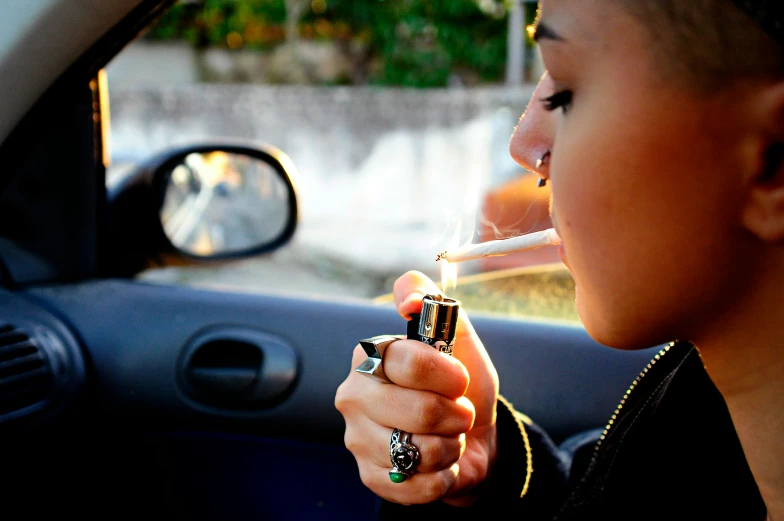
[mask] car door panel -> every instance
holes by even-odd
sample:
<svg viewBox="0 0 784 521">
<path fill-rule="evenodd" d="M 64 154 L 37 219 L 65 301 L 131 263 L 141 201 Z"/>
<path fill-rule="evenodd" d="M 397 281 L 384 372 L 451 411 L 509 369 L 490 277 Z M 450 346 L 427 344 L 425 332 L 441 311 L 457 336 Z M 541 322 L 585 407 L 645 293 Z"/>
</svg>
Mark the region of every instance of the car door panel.
<svg viewBox="0 0 784 521">
<path fill-rule="evenodd" d="M 335 391 L 350 369 L 351 351 L 359 339 L 383 333 L 396 334 L 405 332 L 405 323 L 392 307 L 350 300 L 304 299 L 291 297 L 224 292 L 117 280 L 33 289 L 29 293 L 66 318 L 82 338 L 101 388 L 100 396 L 111 414 L 152 416 L 164 415 L 171 421 L 205 421 L 210 424 L 251 426 L 266 434 L 309 438 L 312 425 L 319 425 L 318 440 L 342 444 L 344 423 L 333 405 Z M 581 327 L 541 322 L 512 321 L 488 316 L 475 316 L 472 320 L 496 365 L 502 384 L 502 393 L 559 439 L 579 431 L 602 426 L 635 376 L 651 358 L 654 350 L 626 352 L 609 349 L 592 341 Z M 191 339 L 206 329 L 222 326 L 257 330 L 291 347 L 299 359 L 295 386 L 286 400 L 274 407 L 240 411 L 193 404 L 178 384 L 179 359 Z"/>
<path fill-rule="evenodd" d="M 59 488 L 63 502 L 74 495 L 73 487 L 90 485 L 100 499 L 90 505 L 101 513 L 122 503 L 127 514 L 153 510 L 175 513 L 185 519 L 263 518 L 268 519 L 366 519 L 373 515 L 377 499 L 361 483 L 353 457 L 343 446 L 344 421 L 333 405 L 335 391 L 350 369 L 351 352 L 358 339 L 382 333 L 400 334 L 406 326 L 393 307 L 361 301 L 317 299 L 237 293 L 118 280 L 34 287 L 23 293 L 4 292 L 0 304 L 0 316 L 12 317 L 23 308 L 48 316 L 80 341 L 87 376 L 81 398 L 55 421 L 28 426 L 18 444 L 38 456 L 11 457 L 7 468 L 24 473 L 37 466 L 87 469 L 91 478 Z M 632 353 L 611 350 L 594 343 L 581 328 L 551 323 L 514 321 L 478 315 L 472 320 L 497 365 L 504 395 L 552 433 L 557 441 L 580 431 L 602 426 L 622 393 L 651 355 L 648 351 Z M 181 361 L 194 337 L 221 327 L 264 333 L 260 338 L 285 344 L 297 355 L 296 376 L 292 388 L 280 401 L 253 409 L 236 410 L 198 403 L 184 393 L 180 380 Z M 16 498 L 27 498 L 24 491 L 14 489 Z"/>
</svg>

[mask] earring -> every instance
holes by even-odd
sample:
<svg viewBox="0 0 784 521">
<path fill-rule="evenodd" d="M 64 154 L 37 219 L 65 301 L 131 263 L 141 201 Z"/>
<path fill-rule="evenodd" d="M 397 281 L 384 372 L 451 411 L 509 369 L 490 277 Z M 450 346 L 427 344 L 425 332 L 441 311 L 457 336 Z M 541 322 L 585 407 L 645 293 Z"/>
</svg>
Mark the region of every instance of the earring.
<svg viewBox="0 0 784 521">
<path fill-rule="evenodd" d="M 537 160 L 536 165 L 535 164 L 536 169 L 540 169 L 543 166 L 549 161 L 551 154 L 552 153 L 548 150 L 541 158 Z"/>
<path fill-rule="evenodd" d="M 537 170 L 541 169 L 549 160 L 552 153 L 548 150 L 540 159 L 538 159 L 535 166 Z M 546 186 L 547 180 L 543 178 L 540 178 L 537 183 L 537 187 L 541 188 Z"/>
</svg>

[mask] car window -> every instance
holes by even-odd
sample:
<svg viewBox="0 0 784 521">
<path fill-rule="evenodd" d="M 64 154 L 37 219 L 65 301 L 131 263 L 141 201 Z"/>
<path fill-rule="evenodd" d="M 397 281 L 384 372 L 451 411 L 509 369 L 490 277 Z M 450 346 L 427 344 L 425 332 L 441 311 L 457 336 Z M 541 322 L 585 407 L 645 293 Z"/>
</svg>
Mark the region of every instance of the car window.
<svg viewBox="0 0 784 521">
<path fill-rule="evenodd" d="M 549 228 L 549 187 L 537 188 L 538 177 L 516 165 L 508 154 L 508 140 L 542 70 L 537 51 L 510 19 L 521 14 L 508 12 L 503 2 L 462 0 L 447 13 L 428 12 L 412 1 L 404 13 L 398 3 L 313 2 L 234 2 L 232 0 L 179 3 L 107 66 L 111 115 L 111 163 L 106 180 L 111 187 L 130 173 L 139 162 L 170 147 L 224 137 L 245 137 L 283 149 L 294 162 L 301 220 L 293 240 L 275 252 L 231 262 L 152 267 L 139 274 L 141 281 L 208 286 L 243 291 L 304 294 L 329 297 L 371 299 L 387 304 L 394 280 L 407 270 L 420 270 L 441 284 L 469 310 L 518 317 L 576 321 L 572 282 L 553 247 L 450 265 L 458 285 L 442 278 L 443 261 L 435 261 L 439 252 L 468 243 L 504 238 Z M 518 32 L 519 78 L 510 77 L 508 52 L 511 28 Z M 522 2 L 522 20 L 532 20 L 536 2 Z M 380 36 L 385 30 L 394 31 L 393 45 Z"/>
</svg>

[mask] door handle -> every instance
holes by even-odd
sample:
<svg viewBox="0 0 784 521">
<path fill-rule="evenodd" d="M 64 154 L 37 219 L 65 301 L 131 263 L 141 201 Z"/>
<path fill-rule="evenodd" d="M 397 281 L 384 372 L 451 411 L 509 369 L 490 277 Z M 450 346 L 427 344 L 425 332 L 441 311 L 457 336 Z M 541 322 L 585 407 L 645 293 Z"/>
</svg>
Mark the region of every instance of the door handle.
<svg viewBox="0 0 784 521">
<path fill-rule="evenodd" d="M 292 348 L 277 338 L 254 330 L 238 328 L 222 328 L 198 335 L 186 346 L 179 370 L 179 380 L 185 392 L 193 399 L 203 404 L 219 408 L 244 410 L 265 408 L 278 404 L 289 395 L 297 379 L 298 359 Z"/>
</svg>

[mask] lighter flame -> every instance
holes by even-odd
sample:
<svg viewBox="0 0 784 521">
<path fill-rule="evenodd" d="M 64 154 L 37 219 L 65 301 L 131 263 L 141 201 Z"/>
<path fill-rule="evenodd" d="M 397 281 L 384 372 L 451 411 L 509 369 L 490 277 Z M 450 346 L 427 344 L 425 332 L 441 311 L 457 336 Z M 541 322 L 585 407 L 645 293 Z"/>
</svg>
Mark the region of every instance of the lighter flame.
<svg viewBox="0 0 784 521">
<path fill-rule="evenodd" d="M 444 259 L 443 265 L 441 267 L 441 288 L 444 294 L 446 295 L 455 290 L 457 282 L 457 263 L 450 263 Z M 449 247 L 453 248 L 458 246 L 460 242 L 461 231 L 462 227 L 462 219 L 458 219 L 456 223 L 454 233 L 452 238 L 449 242 Z"/>
<path fill-rule="evenodd" d="M 441 269 L 441 288 L 444 294 L 448 294 L 456 288 L 457 278 L 457 263 L 450 263 L 444 259 Z"/>
</svg>

